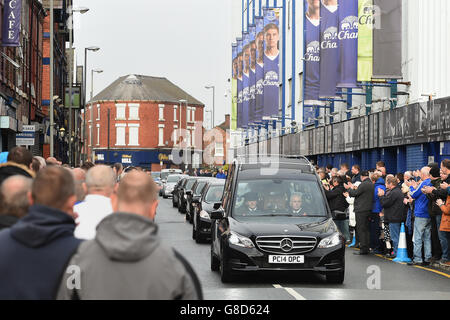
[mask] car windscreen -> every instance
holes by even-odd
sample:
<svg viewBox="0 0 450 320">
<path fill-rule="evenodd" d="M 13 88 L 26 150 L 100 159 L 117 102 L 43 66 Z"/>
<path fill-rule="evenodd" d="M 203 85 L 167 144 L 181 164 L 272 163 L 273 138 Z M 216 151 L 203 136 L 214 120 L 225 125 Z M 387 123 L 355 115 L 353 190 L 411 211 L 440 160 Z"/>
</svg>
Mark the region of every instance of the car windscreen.
<svg viewBox="0 0 450 320">
<path fill-rule="evenodd" d="M 179 175 L 169 175 L 167 179 L 167 182 L 178 182 L 181 178 L 181 176 Z"/>
<path fill-rule="evenodd" d="M 205 201 L 209 203 L 216 203 L 221 201 L 223 195 L 224 185 L 216 185 L 218 186 L 213 186 L 209 187 L 208 191 L 205 197 Z"/>
<path fill-rule="evenodd" d="M 206 184 L 208 182 L 204 181 L 200 181 L 200 183 L 199 181 L 194 191 L 195 196 L 196 195 L 200 194 L 201 191 Z"/>
<path fill-rule="evenodd" d="M 238 182 L 233 211 L 233 217 L 290 217 L 296 218 L 315 217 L 327 217 L 327 211 L 323 195 L 317 182 L 313 180 L 277 179 L 266 179 L 242 180 Z"/>
<path fill-rule="evenodd" d="M 196 180 L 195 180 L 191 179 L 193 180 L 188 180 L 185 186 L 186 191 L 187 190 L 191 190 L 191 189 L 193 186 Z"/>
<path fill-rule="evenodd" d="M 163 180 L 168 179 L 166 178 L 170 175 L 178 174 L 175 172 L 161 172 L 161 179 Z"/>
</svg>

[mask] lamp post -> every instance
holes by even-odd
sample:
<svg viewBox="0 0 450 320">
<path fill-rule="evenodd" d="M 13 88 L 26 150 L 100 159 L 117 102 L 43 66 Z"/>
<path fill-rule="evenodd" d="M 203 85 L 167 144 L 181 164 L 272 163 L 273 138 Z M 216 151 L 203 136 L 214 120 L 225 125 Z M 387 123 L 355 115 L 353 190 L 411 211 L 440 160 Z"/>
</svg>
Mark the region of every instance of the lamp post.
<svg viewBox="0 0 450 320">
<path fill-rule="evenodd" d="M 91 148 L 91 158 L 93 163 L 94 161 L 94 151 L 93 130 L 94 121 L 93 116 L 94 112 L 93 111 L 93 100 L 92 102 L 93 96 L 93 89 L 94 73 L 101 73 L 104 71 L 100 69 L 92 69 L 91 72 L 91 91 L 90 96 L 91 110 L 90 114 L 91 124 L 90 134 Z"/>
<path fill-rule="evenodd" d="M 215 125 L 215 86 L 205 86 L 206 89 L 213 89 L 213 108 L 212 112 L 213 116 L 212 123 L 213 123 L 212 127 L 216 126 Z"/>
<path fill-rule="evenodd" d="M 95 46 L 90 46 L 92 47 L 85 48 L 85 64 L 84 68 L 83 87 L 83 104 L 84 112 L 83 117 L 84 115 L 83 126 L 83 143 L 84 143 L 83 147 L 84 151 L 83 156 L 83 162 L 85 162 L 87 158 L 87 153 L 86 132 L 86 89 L 87 75 L 86 77 L 87 69 L 87 52 L 90 51 L 96 52 L 101 49 L 100 48 Z"/>
<path fill-rule="evenodd" d="M 73 75 L 73 65 L 71 65 L 69 69 L 69 131 L 70 137 L 72 134 L 72 105 L 73 107 L 72 98 Z M 73 56 L 73 18 L 69 19 L 71 24 L 69 28 L 69 50 L 71 58 L 71 62 L 74 61 Z M 73 8 L 69 7 L 69 14 L 72 18 L 74 12 L 78 12 L 84 14 L 90 10 L 87 8 Z M 72 138 L 69 141 L 69 162 L 72 167 L 73 165 Z"/>
</svg>

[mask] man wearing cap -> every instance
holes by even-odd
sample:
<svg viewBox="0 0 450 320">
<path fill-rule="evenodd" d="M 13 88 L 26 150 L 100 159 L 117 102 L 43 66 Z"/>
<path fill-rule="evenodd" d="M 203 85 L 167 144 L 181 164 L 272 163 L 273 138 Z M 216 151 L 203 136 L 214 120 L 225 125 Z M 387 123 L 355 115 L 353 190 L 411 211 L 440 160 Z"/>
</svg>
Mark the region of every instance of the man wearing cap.
<svg viewBox="0 0 450 320">
<path fill-rule="evenodd" d="M 250 192 L 244 195 L 245 202 L 243 206 L 238 209 L 239 214 L 249 214 L 254 213 L 259 210 L 257 206 L 257 204 L 258 196 L 256 192 Z"/>
</svg>

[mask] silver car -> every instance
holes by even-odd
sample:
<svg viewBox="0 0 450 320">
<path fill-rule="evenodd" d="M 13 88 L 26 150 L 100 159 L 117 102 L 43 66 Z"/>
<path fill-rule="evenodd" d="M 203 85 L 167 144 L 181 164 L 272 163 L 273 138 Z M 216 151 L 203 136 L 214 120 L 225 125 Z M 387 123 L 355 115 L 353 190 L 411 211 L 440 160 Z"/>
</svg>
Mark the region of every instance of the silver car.
<svg viewBox="0 0 450 320">
<path fill-rule="evenodd" d="M 185 177 L 187 177 L 186 175 L 178 174 L 172 174 L 167 177 L 166 183 L 164 183 L 161 192 L 162 190 L 162 194 L 163 198 L 173 197 L 172 196 L 172 192 L 175 186 L 179 180 Z"/>
</svg>

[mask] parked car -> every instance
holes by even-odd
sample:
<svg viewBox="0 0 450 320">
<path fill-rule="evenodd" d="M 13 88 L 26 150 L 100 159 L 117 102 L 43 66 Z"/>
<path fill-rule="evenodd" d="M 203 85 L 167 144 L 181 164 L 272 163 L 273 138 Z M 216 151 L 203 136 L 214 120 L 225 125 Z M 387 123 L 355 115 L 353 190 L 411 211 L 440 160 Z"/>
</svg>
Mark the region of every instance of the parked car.
<svg viewBox="0 0 450 320">
<path fill-rule="evenodd" d="M 193 210 L 193 200 L 192 202 L 193 197 L 197 197 L 200 196 L 203 189 L 206 185 L 208 181 L 215 180 L 215 178 L 209 177 L 195 177 L 197 178 L 195 182 L 192 186 L 190 190 L 186 188 L 186 221 L 188 221 L 192 224 Z"/>
<path fill-rule="evenodd" d="M 162 190 L 163 199 L 164 198 L 172 197 L 172 193 L 176 184 L 178 183 L 178 181 L 185 177 L 189 177 L 187 175 L 177 174 L 171 174 L 173 175 L 169 175 L 166 179 L 166 183 L 163 185 Z"/>
<path fill-rule="evenodd" d="M 159 192 L 159 196 L 163 196 L 164 183 L 165 184 L 167 180 L 167 178 L 168 176 L 174 174 L 181 174 L 183 173 L 182 170 L 178 169 L 162 169 L 160 173 L 161 184 L 161 188 Z"/>
<path fill-rule="evenodd" d="M 172 192 L 172 203 L 173 207 L 178 207 L 179 203 L 180 193 L 182 188 L 185 183 L 188 176 L 185 177 L 180 179 L 174 187 L 173 191 Z"/>
<path fill-rule="evenodd" d="M 194 196 L 192 200 L 194 208 L 193 213 L 193 229 L 192 236 L 194 240 L 198 243 L 205 241 L 211 238 L 211 220 L 210 215 L 214 208 L 214 204 L 220 202 L 222 198 L 225 184 L 225 180 L 221 179 L 217 179 L 210 181 L 208 181 L 206 185 L 203 189 L 200 196 Z"/>
<path fill-rule="evenodd" d="M 340 283 L 344 282 L 345 266 L 345 240 L 333 221 L 323 188 L 314 168 L 306 158 L 291 159 L 287 158 L 270 159 L 270 162 L 260 159 L 249 164 L 236 159 L 230 167 L 222 201 L 215 204 L 210 216 L 213 221 L 211 233 L 211 269 L 220 271 L 222 282 L 233 281 L 237 276 L 250 272 L 303 272 L 307 271 L 325 274 L 327 281 L 331 283 Z"/>
<path fill-rule="evenodd" d="M 191 189 L 194 184 L 199 177 L 189 177 L 188 179 L 187 177 L 183 184 L 179 190 L 178 197 L 178 210 L 179 212 L 184 214 L 186 213 L 187 197 L 186 191 Z"/>
</svg>

